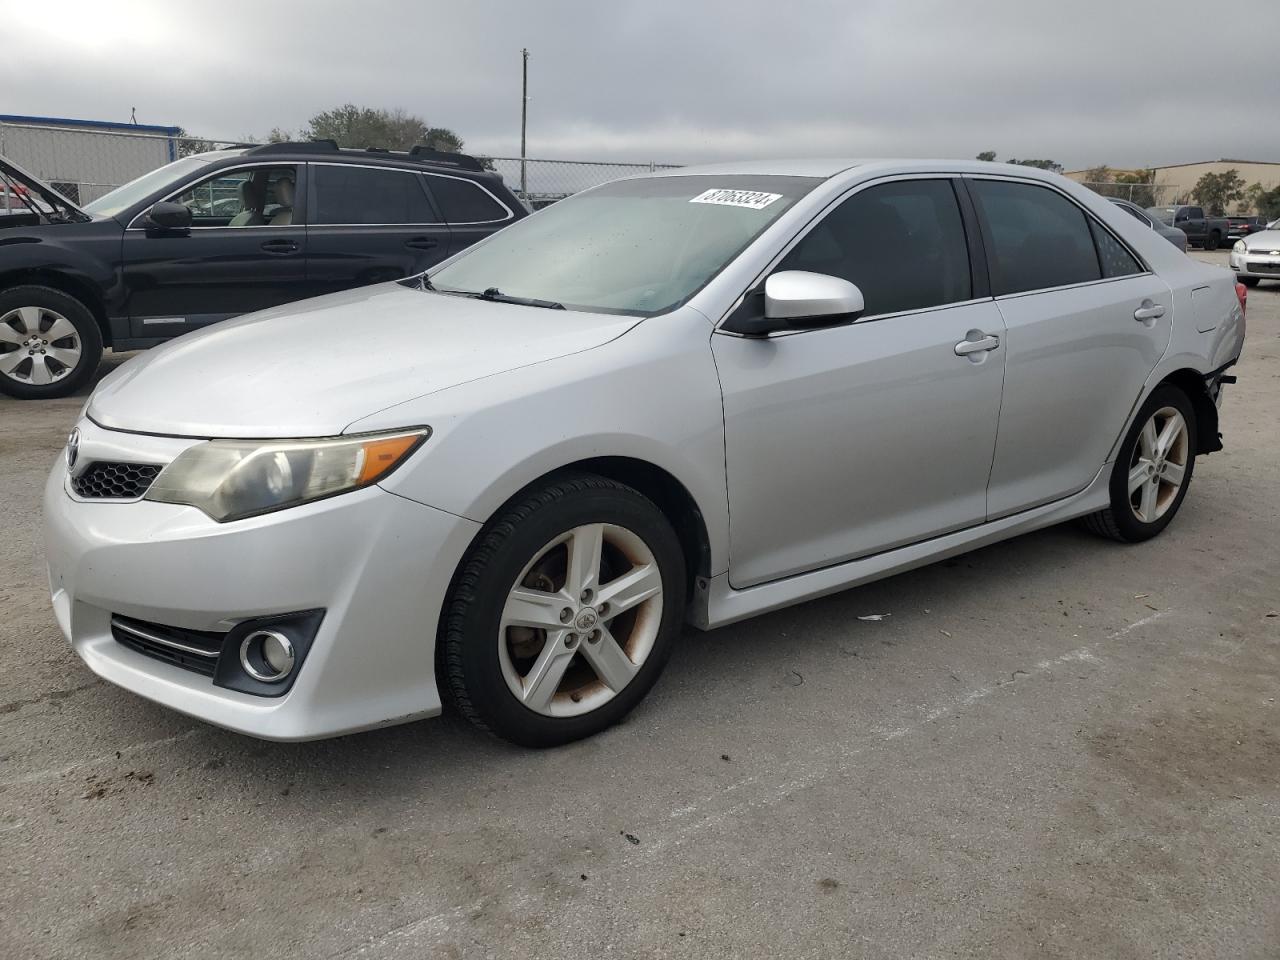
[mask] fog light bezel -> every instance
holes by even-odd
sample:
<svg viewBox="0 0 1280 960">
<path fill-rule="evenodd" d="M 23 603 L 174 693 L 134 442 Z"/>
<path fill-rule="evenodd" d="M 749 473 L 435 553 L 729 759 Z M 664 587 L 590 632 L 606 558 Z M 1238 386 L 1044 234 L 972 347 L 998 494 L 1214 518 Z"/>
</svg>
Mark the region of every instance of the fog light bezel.
<svg viewBox="0 0 1280 960">
<path fill-rule="evenodd" d="M 225 637 L 215 669 L 213 680 L 215 686 L 261 697 L 278 698 L 289 692 L 303 668 L 306 657 L 325 614 L 324 608 L 246 619 L 235 626 Z M 288 645 L 294 654 L 291 668 L 280 676 L 265 671 L 265 659 L 259 663 L 249 659 L 255 670 L 249 670 L 242 653 L 252 654 L 252 637 L 277 633 Z"/>
<path fill-rule="evenodd" d="M 244 636 L 239 648 L 239 658 L 242 669 L 251 677 L 259 682 L 275 684 L 285 680 L 293 671 L 297 664 L 296 652 L 293 643 L 284 633 L 274 629 L 256 629 Z M 282 647 L 288 662 L 287 666 L 281 670 L 273 668 L 266 651 L 266 644 L 270 641 L 274 641 Z"/>
</svg>

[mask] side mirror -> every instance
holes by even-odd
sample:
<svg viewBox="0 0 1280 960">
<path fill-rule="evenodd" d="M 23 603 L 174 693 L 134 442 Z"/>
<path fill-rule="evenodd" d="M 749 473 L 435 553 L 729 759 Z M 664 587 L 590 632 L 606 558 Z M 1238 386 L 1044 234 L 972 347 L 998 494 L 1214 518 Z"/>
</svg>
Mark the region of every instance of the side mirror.
<svg viewBox="0 0 1280 960">
<path fill-rule="evenodd" d="M 782 271 L 768 276 L 762 290 L 753 291 L 724 323 L 722 329 L 747 336 L 764 336 L 779 330 L 816 328 L 854 319 L 865 310 L 864 296 L 856 285 L 841 278 L 804 271 Z"/>
<path fill-rule="evenodd" d="M 145 218 L 145 224 L 148 233 L 172 233 L 189 231 L 192 223 L 192 214 L 190 209 L 182 204 L 169 201 L 162 201 L 153 205 L 148 211 Z"/>
</svg>

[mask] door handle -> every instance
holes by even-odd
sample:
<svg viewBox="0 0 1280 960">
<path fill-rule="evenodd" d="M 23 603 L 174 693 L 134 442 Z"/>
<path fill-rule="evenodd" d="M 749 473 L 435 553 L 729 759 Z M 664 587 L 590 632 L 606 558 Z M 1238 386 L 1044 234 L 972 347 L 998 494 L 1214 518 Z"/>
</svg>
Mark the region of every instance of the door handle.
<svg viewBox="0 0 1280 960">
<path fill-rule="evenodd" d="M 1165 314 L 1166 309 L 1163 305 L 1154 303 L 1150 300 L 1144 300 L 1141 306 L 1135 310 L 1134 315 L 1135 320 L 1142 322 L 1158 319 Z"/>
<path fill-rule="evenodd" d="M 439 245 L 438 239 L 429 237 L 416 237 L 409 240 L 405 241 L 405 246 L 413 249 L 423 249 L 421 250 L 433 249 Z"/>
<path fill-rule="evenodd" d="M 991 351 L 998 348 L 999 344 L 998 336 L 986 334 L 977 330 L 968 332 L 967 339 L 955 344 L 954 351 L 957 356 L 964 356 Z"/>
<path fill-rule="evenodd" d="M 283 255 L 293 253 L 299 249 L 298 245 L 295 241 L 278 239 L 265 241 L 261 245 L 261 249 L 265 252 L 276 255 Z"/>
</svg>

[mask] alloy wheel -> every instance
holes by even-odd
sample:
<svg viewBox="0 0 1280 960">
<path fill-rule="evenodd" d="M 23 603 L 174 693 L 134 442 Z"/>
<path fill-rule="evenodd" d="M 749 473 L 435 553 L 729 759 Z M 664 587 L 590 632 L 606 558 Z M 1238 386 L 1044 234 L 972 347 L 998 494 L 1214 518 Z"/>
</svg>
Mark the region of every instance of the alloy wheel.
<svg viewBox="0 0 1280 960">
<path fill-rule="evenodd" d="M 1181 413 L 1172 406 L 1165 406 L 1155 411 L 1143 427 L 1135 443 L 1128 476 L 1129 503 L 1136 519 L 1143 523 L 1153 523 L 1165 514 L 1176 499 L 1184 481 L 1190 448 L 1187 424 Z"/>
<path fill-rule="evenodd" d="M 20 383 L 41 386 L 57 382 L 71 374 L 81 360 L 83 349 L 82 340 L 73 323 L 60 313 L 45 307 L 23 305 L 0 316 L 0 374 Z"/>
<path fill-rule="evenodd" d="M 663 590 L 660 569 L 652 551 L 638 535 L 620 525 L 597 522 L 575 527 L 543 546 L 516 579 L 504 605 L 497 637 L 502 674 L 511 693 L 527 708 L 548 717 L 578 716 L 596 709 L 615 697 L 637 675 L 655 644 L 662 621 Z"/>
</svg>

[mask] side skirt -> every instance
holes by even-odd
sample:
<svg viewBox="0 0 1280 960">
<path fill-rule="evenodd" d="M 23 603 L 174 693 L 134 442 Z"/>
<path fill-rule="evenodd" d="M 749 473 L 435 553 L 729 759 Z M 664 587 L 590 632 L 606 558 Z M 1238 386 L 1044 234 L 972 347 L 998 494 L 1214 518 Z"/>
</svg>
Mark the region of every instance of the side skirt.
<svg viewBox="0 0 1280 960">
<path fill-rule="evenodd" d="M 741 590 L 730 586 L 727 572 L 708 580 L 699 580 L 689 608 L 688 621 L 702 630 L 723 626 L 804 601 L 824 596 L 961 554 L 1009 538 L 1092 513 L 1109 506 L 1109 482 L 1112 464 L 1107 462 L 1084 490 L 1064 499 L 937 538 Z"/>
</svg>

